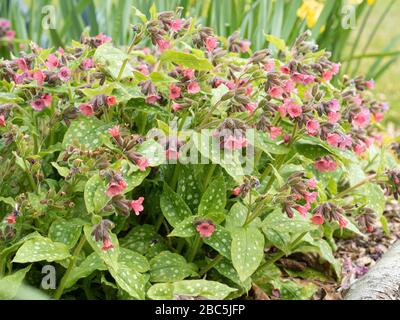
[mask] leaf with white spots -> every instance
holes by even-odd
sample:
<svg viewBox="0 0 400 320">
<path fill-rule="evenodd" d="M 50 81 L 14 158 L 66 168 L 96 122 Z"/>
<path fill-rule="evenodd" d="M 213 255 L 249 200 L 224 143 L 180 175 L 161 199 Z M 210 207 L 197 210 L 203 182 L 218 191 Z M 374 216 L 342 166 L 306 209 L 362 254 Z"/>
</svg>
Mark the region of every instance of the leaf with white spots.
<svg viewBox="0 0 400 320">
<path fill-rule="evenodd" d="M 71 288 L 79 279 L 85 278 L 92 274 L 94 271 L 99 270 L 103 271 L 107 269 L 106 265 L 96 252 L 92 252 L 79 266 L 74 267 L 68 277 L 64 288 Z"/>
<path fill-rule="evenodd" d="M 107 130 L 111 127 L 111 125 L 106 124 L 99 120 L 95 117 L 81 117 L 81 118 L 74 120 L 71 125 L 68 129 L 64 136 L 64 139 L 62 145 L 64 149 L 69 145 L 73 145 L 83 147 L 89 150 L 93 150 L 99 147 L 103 144 L 102 135 L 107 134 Z"/>
<path fill-rule="evenodd" d="M 283 144 L 279 144 L 275 142 L 270 139 L 268 133 L 258 132 L 255 136 L 255 147 L 259 149 L 271 157 L 271 155 L 269 154 L 282 155 L 287 154 L 290 150 L 288 147 Z"/>
<path fill-rule="evenodd" d="M 82 225 L 78 223 L 73 221 L 68 221 L 63 219 L 59 219 L 54 221 L 50 227 L 49 232 L 49 237 L 52 241 L 57 242 L 63 243 L 69 247 L 70 249 L 74 247 L 78 241 L 81 234 Z"/>
<path fill-rule="evenodd" d="M 147 292 L 148 297 L 154 300 L 170 300 L 175 299 L 179 296 L 200 297 L 212 300 L 222 300 L 226 298 L 229 294 L 237 290 L 237 289 L 232 288 L 218 282 L 205 280 L 185 280 L 171 283 L 161 283 L 153 285 Z"/>
<path fill-rule="evenodd" d="M 12 274 L 4 277 L 0 279 L 0 300 L 10 300 L 14 298 L 17 294 L 20 287 L 24 279 L 26 274 L 30 269 L 31 266 L 26 267 L 26 268 L 19 270 Z"/>
<path fill-rule="evenodd" d="M 199 205 L 201 196 L 201 188 L 197 178 L 194 172 L 194 167 L 182 166 L 181 169 L 181 173 L 178 182 L 177 193 L 181 195 L 183 199 L 187 204 L 192 211 L 192 213 L 196 211 Z"/>
<path fill-rule="evenodd" d="M 231 231 L 232 241 L 232 246 L 231 253 L 233 265 L 238 272 L 240 280 L 244 281 L 256 271 L 264 256 L 264 236 L 257 228 L 251 227 L 243 227 L 241 228 L 236 228 Z"/>
<path fill-rule="evenodd" d="M 120 240 L 121 246 L 137 252 L 143 255 L 147 256 L 151 253 L 158 252 L 165 250 L 166 246 L 163 239 L 156 231 L 153 225 L 141 225 L 133 228 L 125 237 Z"/>
<path fill-rule="evenodd" d="M 229 212 L 226 217 L 225 224 L 225 228 L 228 229 L 232 229 L 236 227 L 242 227 L 245 223 L 247 218 L 248 210 L 246 206 L 239 202 L 236 202 L 231 208 Z"/>
<path fill-rule="evenodd" d="M 168 236 L 171 237 L 175 237 L 188 238 L 194 236 L 197 232 L 194 224 L 195 220 L 199 216 L 192 216 L 185 219 L 176 225 L 174 229 Z"/>
<path fill-rule="evenodd" d="M 164 184 L 164 189 L 160 199 L 161 210 L 162 210 L 164 216 L 171 225 L 175 227 L 183 220 L 193 215 L 190 209 L 179 194 L 175 193 L 167 184 Z"/>
<path fill-rule="evenodd" d="M 84 228 L 84 233 L 87 241 L 92 248 L 105 263 L 109 267 L 113 268 L 116 270 L 118 269 L 119 249 L 119 244 L 118 239 L 113 233 L 109 232 L 110 239 L 114 247 L 114 248 L 104 251 L 102 248 L 104 243 L 100 241 L 95 241 L 94 237 L 91 235 L 92 231 L 92 226 L 86 225 Z"/>
<path fill-rule="evenodd" d="M 85 187 L 84 193 L 84 197 L 86 208 L 89 213 L 94 213 L 92 212 L 99 213 L 103 209 L 110 200 L 110 197 L 107 196 L 105 183 L 100 175 L 96 174 L 87 181 Z"/>
<path fill-rule="evenodd" d="M 116 269 L 109 267 L 110 274 L 112 275 L 119 287 L 125 291 L 131 296 L 137 299 L 144 300 L 145 298 L 145 290 L 149 277 L 148 275 L 144 275 L 138 272 L 132 267 L 124 264 L 120 264 L 118 268 Z"/>
<path fill-rule="evenodd" d="M 148 168 L 144 171 L 140 171 L 136 166 L 129 162 L 123 159 L 115 169 L 120 171 L 121 174 L 127 185 L 123 192 L 125 194 L 131 191 L 135 188 L 141 184 L 148 175 L 150 172 L 150 168 Z"/>
<path fill-rule="evenodd" d="M 220 262 L 216 264 L 214 268 L 223 276 L 229 279 L 240 286 L 246 289 L 246 291 L 250 290 L 251 286 L 251 279 L 250 277 L 244 281 L 241 281 L 237 272 L 233 266 L 230 260 L 229 260 L 225 258 L 220 261 Z"/>
<path fill-rule="evenodd" d="M 38 236 L 27 241 L 20 247 L 15 256 L 13 260 L 14 263 L 25 263 L 41 261 L 45 261 L 50 262 L 63 260 L 68 258 L 71 256 L 68 248 L 64 243 L 54 242 L 50 239 L 42 236 Z"/>
<path fill-rule="evenodd" d="M 185 279 L 185 278 L 190 276 L 194 273 L 193 266 L 186 261 L 185 258 L 178 254 L 172 253 L 168 251 L 165 251 L 160 253 L 150 261 L 150 282 L 173 282 Z"/>
<path fill-rule="evenodd" d="M 203 195 L 198 209 L 198 214 L 201 216 L 209 217 L 213 219 L 216 223 L 220 223 L 224 220 L 224 216 L 226 203 L 226 188 L 224 178 L 225 177 L 221 176 L 220 177 L 211 182 L 207 189 Z"/>
<path fill-rule="evenodd" d="M 149 165 L 152 167 L 156 167 L 164 163 L 166 159 L 165 155 L 165 151 L 161 145 L 157 142 L 153 140 L 147 140 L 138 146 L 136 151 L 138 152 L 142 155 L 149 161 Z"/>
<path fill-rule="evenodd" d="M 231 259 L 231 243 L 232 241 L 230 233 L 220 226 L 216 226 L 216 230 L 215 231 L 210 237 L 204 238 L 203 237 L 203 242 L 210 246 L 217 251 L 226 258 Z"/>
<path fill-rule="evenodd" d="M 126 248 L 120 247 L 119 263 L 120 265 L 122 264 L 132 268 L 136 271 L 142 273 L 146 272 L 150 269 L 150 265 L 146 257 L 132 250 Z"/>
</svg>

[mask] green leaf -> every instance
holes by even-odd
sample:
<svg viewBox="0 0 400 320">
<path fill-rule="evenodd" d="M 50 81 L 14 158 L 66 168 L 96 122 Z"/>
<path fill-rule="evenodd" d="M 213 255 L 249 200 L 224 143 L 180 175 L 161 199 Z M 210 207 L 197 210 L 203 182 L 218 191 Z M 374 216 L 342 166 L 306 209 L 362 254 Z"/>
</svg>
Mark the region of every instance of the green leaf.
<svg viewBox="0 0 400 320">
<path fill-rule="evenodd" d="M 181 51 L 169 50 L 165 50 L 162 54 L 160 58 L 163 63 L 173 63 L 177 65 L 182 65 L 185 67 L 201 71 L 209 71 L 213 69 L 212 65 L 207 59 L 199 57 L 193 54 L 185 53 Z"/>
<path fill-rule="evenodd" d="M 64 178 L 68 176 L 70 172 L 70 169 L 65 167 L 62 167 L 55 162 L 51 162 L 52 166 L 57 169 L 57 170 L 60 175 L 60 176 L 64 177 Z"/>
<path fill-rule="evenodd" d="M 269 229 L 273 229 L 280 233 L 289 233 L 295 235 L 309 231 L 319 228 L 310 221 L 308 219 L 296 214 L 294 216 L 292 219 L 282 212 L 282 209 L 276 209 L 266 217 L 264 221 L 262 226 L 263 230 Z"/>
<path fill-rule="evenodd" d="M 111 268 L 109 266 L 109 270 L 119 287 L 121 287 L 125 291 L 132 297 L 137 299 L 144 300 L 145 298 L 145 290 L 149 277 L 148 275 L 143 275 L 139 272 L 135 271 L 133 267 L 124 264 L 120 264 L 117 269 Z"/>
<path fill-rule="evenodd" d="M 362 189 L 361 190 L 363 202 L 367 207 L 375 211 L 377 215 L 378 218 L 382 215 L 385 208 L 386 200 L 383 190 L 381 189 L 379 185 L 371 183 L 367 183 L 369 184 L 364 185 Z"/>
<path fill-rule="evenodd" d="M 114 84 L 110 84 L 108 85 L 100 86 L 96 88 L 87 88 L 81 89 L 82 93 L 89 99 L 91 99 L 96 96 L 99 95 L 105 94 L 106 95 L 111 95 L 115 87 L 115 85 Z"/>
<path fill-rule="evenodd" d="M 163 251 L 153 258 L 150 262 L 150 282 L 173 282 L 182 280 L 189 276 L 193 274 L 193 269 L 192 265 L 188 264 L 186 260 L 181 255 L 169 252 L 170 251 Z"/>
<path fill-rule="evenodd" d="M 250 277 L 244 281 L 241 281 L 237 272 L 233 266 L 230 260 L 229 260 L 225 258 L 218 263 L 214 267 L 217 272 L 229 279 L 243 288 L 247 291 L 249 291 L 251 287 L 251 283 L 252 281 Z"/>
<path fill-rule="evenodd" d="M 105 70 L 115 79 L 117 79 L 124 61 L 128 58 L 128 55 L 120 49 L 114 47 L 110 44 L 104 44 L 97 49 L 94 56 L 96 63 L 102 65 Z M 124 79 L 133 76 L 133 69 L 129 62 L 127 62 L 121 78 Z"/>
<path fill-rule="evenodd" d="M 224 215 L 226 203 L 226 188 L 224 178 L 222 175 L 220 177 L 211 182 L 202 197 L 200 203 L 198 210 L 198 214 L 201 216 L 211 217 L 217 223 L 221 223 L 224 219 Z"/>
<path fill-rule="evenodd" d="M 231 259 L 231 245 L 232 239 L 230 233 L 220 226 L 216 226 L 216 230 L 215 231 L 211 236 L 207 238 L 203 238 L 203 242 L 210 246 L 226 258 Z"/>
<path fill-rule="evenodd" d="M 181 221 L 193 215 L 187 204 L 183 200 L 180 195 L 176 193 L 166 184 L 164 184 L 164 189 L 160 199 L 160 203 L 163 214 L 169 223 L 174 227 L 178 225 Z"/>
<path fill-rule="evenodd" d="M 281 51 L 284 52 L 288 49 L 287 48 L 285 41 L 282 39 L 280 39 L 270 34 L 269 35 L 265 35 L 266 40 L 272 44 Z"/>
<path fill-rule="evenodd" d="M 190 216 L 182 221 L 176 225 L 174 229 L 168 236 L 171 237 L 175 237 L 188 238 L 193 236 L 197 234 L 194 224 L 196 218 L 197 220 L 198 216 Z"/>
<path fill-rule="evenodd" d="M 106 187 L 104 182 L 102 178 L 99 174 L 96 174 L 87 181 L 84 192 L 84 197 L 86 208 L 89 213 L 99 213 L 106 205 L 110 201 L 110 197 L 107 196 L 106 191 Z"/>
<path fill-rule="evenodd" d="M 251 227 L 244 227 L 240 228 L 237 228 L 231 231 L 232 241 L 231 255 L 233 264 L 239 275 L 241 281 L 245 281 L 249 277 L 256 271 L 262 260 L 264 255 L 264 236 L 257 228 Z"/>
<path fill-rule="evenodd" d="M 273 154 L 282 155 L 287 154 L 290 150 L 285 145 L 281 144 L 279 144 L 271 140 L 270 139 L 267 133 L 259 132 L 255 135 L 255 147 L 256 147 L 264 152 L 268 155 Z"/>
<path fill-rule="evenodd" d="M 248 210 L 246 206 L 239 202 L 236 202 L 231 208 L 228 214 L 227 213 L 225 224 L 225 228 L 230 230 L 235 228 L 236 227 L 242 227 L 245 223 L 247 218 Z"/>
<path fill-rule="evenodd" d="M 126 248 L 120 247 L 119 264 L 120 265 L 125 265 L 132 268 L 136 271 L 142 273 L 149 271 L 150 267 L 150 265 L 147 259 L 142 255 L 132 250 Z"/>
<path fill-rule="evenodd" d="M 101 258 L 100 258 L 96 252 L 92 252 L 79 266 L 74 267 L 68 277 L 66 283 L 65 288 L 67 289 L 73 286 L 79 280 L 87 277 L 97 270 L 105 271 L 107 268 L 105 264 Z"/>
<path fill-rule="evenodd" d="M 199 206 L 201 195 L 201 188 L 197 178 L 194 173 L 195 167 L 193 166 L 187 167 L 189 166 L 181 166 L 181 173 L 179 177 L 177 189 L 177 193 L 180 194 L 185 202 L 194 213 Z"/>
<path fill-rule="evenodd" d="M 52 241 L 56 242 L 63 243 L 70 249 L 74 247 L 78 241 L 81 234 L 82 226 L 81 224 L 72 221 L 68 221 L 63 219 L 59 219 L 54 221 L 50 227 L 49 232 L 49 237 Z"/>
<path fill-rule="evenodd" d="M 150 167 L 156 167 L 164 163 L 165 163 L 166 156 L 165 158 L 165 152 L 163 148 L 160 144 L 153 140 L 147 140 L 142 144 L 138 146 L 137 151 L 143 155 L 149 162 Z"/>
<path fill-rule="evenodd" d="M 69 145 L 75 145 L 83 147 L 89 150 L 93 150 L 97 148 L 103 144 L 101 136 L 112 126 L 110 124 L 106 125 L 95 117 L 82 117 L 72 122 L 72 123 L 65 135 L 62 145 L 64 149 Z"/>
<path fill-rule="evenodd" d="M 147 295 L 153 300 L 170 300 L 174 299 L 179 296 L 200 297 L 212 300 L 222 300 L 228 296 L 228 295 L 236 290 L 218 282 L 213 281 L 201 280 L 186 280 L 172 283 L 155 284 L 148 290 Z"/>
<path fill-rule="evenodd" d="M 68 258 L 71 256 L 68 248 L 64 243 L 54 242 L 50 239 L 45 237 L 39 236 L 27 241 L 20 247 L 15 256 L 12 262 L 17 263 L 27 263 L 41 261 L 53 262 L 54 261 L 60 261 Z"/>
<path fill-rule="evenodd" d="M 146 15 L 141 12 L 140 10 L 135 7 L 132 7 L 134 12 L 134 15 L 138 17 L 143 23 L 147 23 L 147 19 Z"/>
<path fill-rule="evenodd" d="M 0 279 L 0 300 L 10 300 L 14 298 L 17 294 L 20 287 L 27 272 L 30 270 L 31 266 L 29 266 L 25 268 L 17 271 L 11 275 L 4 277 Z"/>
</svg>

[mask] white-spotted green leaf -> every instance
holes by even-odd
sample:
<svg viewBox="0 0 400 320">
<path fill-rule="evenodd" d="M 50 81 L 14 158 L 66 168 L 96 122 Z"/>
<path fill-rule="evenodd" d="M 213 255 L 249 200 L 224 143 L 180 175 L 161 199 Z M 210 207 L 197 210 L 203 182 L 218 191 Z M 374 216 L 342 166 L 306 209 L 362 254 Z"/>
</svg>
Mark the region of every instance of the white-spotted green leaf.
<svg viewBox="0 0 400 320">
<path fill-rule="evenodd" d="M 121 239 L 121 246 L 137 252 L 143 255 L 147 255 L 152 249 L 156 248 L 160 251 L 163 251 L 166 247 L 163 239 L 156 231 L 153 225 L 143 225 L 134 227 L 125 237 Z"/>
<path fill-rule="evenodd" d="M 59 219 L 54 221 L 50 227 L 49 232 L 49 237 L 52 241 L 57 242 L 63 243 L 69 247 L 70 249 L 74 247 L 78 241 L 81 234 L 82 225 L 78 223 L 73 221 L 68 221 L 63 219 Z"/>
<path fill-rule="evenodd" d="M 229 212 L 226 217 L 225 224 L 225 228 L 228 229 L 232 229 L 236 227 L 242 227 L 245 223 L 247 218 L 248 210 L 242 203 L 238 202 L 231 207 L 231 208 Z"/>
<path fill-rule="evenodd" d="M 231 231 L 232 241 L 231 250 L 231 254 L 233 265 L 238 273 L 241 281 L 245 281 L 249 277 L 256 271 L 262 260 L 264 255 L 264 236 L 257 228 L 251 227 L 243 227 L 241 228 L 237 228 Z"/>
<path fill-rule="evenodd" d="M 26 267 L 26 268 L 19 270 L 12 274 L 4 277 L 0 279 L 0 300 L 10 300 L 14 298 L 16 296 L 19 289 L 24 279 L 26 274 L 30 269 L 31 266 Z"/>
<path fill-rule="evenodd" d="M 216 230 L 215 231 L 210 237 L 204 238 L 203 237 L 203 242 L 210 246 L 226 258 L 231 259 L 231 243 L 232 241 L 230 233 L 220 226 L 216 226 Z"/>
<path fill-rule="evenodd" d="M 65 288 L 70 288 L 79 280 L 87 277 L 97 270 L 102 270 L 100 271 L 108 270 L 103 260 L 99 256 L 95 251 L 88 256 L 86 258 L 80 265 L 73 268 L 66 281 Z"/>
<path fill-rule="evenodd" d="M 185 166 L 181 166 L 181 173 L 178 181 L 177 192 L 179 194 L 183 197 L 182 198 L 192 211 L 192 213 L 196 211 L 199 205 L 201 196 L 201 188 L 197 178 L 194 172 L 194 167 Z"/>
<path fill-rule="evenodd" d="M 281 155 L 287 154 L 290 150 L 289 148 L 282 144 L 278 144 L 277 142 L 272 141 L 269 137 L 267 133 L 259 132 L 255 135 L 255 147 L 259 149 L 268 155 L 271 156 L 270 154 Z"/>
<path fill-rule="evenodd" d="M 201 199 L 200 204 L 198 209 L 198 213 L 200 216 L 204 216 L 212 218 L 216 223 L 221 223 L 224 219 L 224 215 L 226 203 L 226 190 L 224 178 L 225 177 L 221 176 L 220 177 L 211 182 Z"/>
<path fill-rule="evenodd" d="M 375 211 L 378 217 L 378 218 L 382 215 L 385 208 L 386 200 L 383 190 L 381 189 L 379 185 L 371 183 L 368 183 L 362 188 L 364 204 L 369 208 Z"/>
<path fill-rule="evenodd" d="M 160 144 L 153 140 L 147 140 L 140 145 L 138 146 L 137 151 L 138 152 L 142 155 L 149 161 L 149 165 L 152 167 L 156 167 L 164 163 L 166 158 L 164 149 L 163 148 Z"/>
<path fill-rule="evenodd" d="M 197 297 L 201 297 L 212 300 L 221 300 L 225 299 L 228 295 L 236 290 L 218 282 L 213 281 L 201 280 L 184 280 L 180 281 L 171 283 L 155 284 L 148 290 L 147 295 L 153 300 L 170 300 L 175 299 L 180 296 Z"/>
<path fill-rule="evenodd" d="M 296 213 L 293 218 L 289 218 L 286 214 L 283 213 L 281 209 L 276 209 L 266 217 L 262 224 L 263 231 L 269 229 L 273 229 L 280 233 L 294 234 L 294 235 L 313 230 L 319 228 L 312 223 L 309 219 L 303 217 Z"/>
<path fill-rule="evenodd" d="M 145 288 L 148 281 L 149 277 L 148 275 L 144 275 L 138 272 L 132 267 L 124 264 L 120 264 L 118 268 L 116 269 L 109 267 L 110 274 L 111 274 L 120 288 L 127 292 L 130 296 L 140 300 L 145 300 Z"/>
<path fill-rule="evenodd" d="M 63 260 L 68 258 L 71 256 L 68 248 L 64 243 L 54 242 L 50 239 L 42 236 L 38 236 L 34 238 L 27 241 L 20 247 L 15 256 L 13 260 L 14 263 L 25 263 L 41 261 L 45 261 L 50 262 Z"/>
<path fill-rule="evenodd" d="M 95 117 L 81 117 L 81 118 L 74 120 L 69 128 L 65 134 L 62 145 L 65 149 L 68 145 L 75 145 L 83 147 L 89 150 L 93 150 L 97 148 L 103 144 L 102 139 L 102 135 L 106 134 L 111 125 L 106 124 L 99 120 Z"/>
<path fill-rule="evenodd" d="M 190 209 L 179 194 L 175 193 L 167 184 L 164 184 L 164 189 L 160 199 L 161 210 L 162 210 L 164 216 L 171 225 L 175 227 L 182 221 L 189 217 L 193 215 Z"/>
<path fill-rule="evenodd" d="M 110 239 L 114 247 L 106 251 L 102 250 L 103 244 L 101 241 L 96 242 L 93 236 L 91 235 L 92 231 L 92 226 L 86 225 L 84 228 L 84 233 L 87 241 L 92 248 L 105 263 L 109 267 L 118 270 L 119 250 L 119 246 L 118 239 L 113 233 L 109 232 Z"/>
<path fill-rule="evenodd" d="M 175 237 L 188 238 L 194 236 L 197 232 L 194 224 L 195 220 L 199 216 L 190 216 L 182 221 L 176 225 L 172 232 L 167 236 L 171 237 Z"/>
<path fill-rule="evenodd" d="M 193 54 L 187 53 L 181 51 L 169 50 L 165 50 L 161 56 L 161 60 L 164 64 L 170 62 L 178 65 L 182 65 L 188 68 L 201 71 L 208 71 L 213 69 L 212 65 L 207 59 L 199 57 Z"/>
<path fill-rule="evenodd" d="M 241 281 L 237 272 L 233 266 L 230 260 L 229 260 L 225 258 L 220 261 L 220 262 L 216 264 L 214 268 L 222 275 L 242 287 L 246 289 L 246 291 L 250 290 L 251 286 L 251 279 L 250 277 L 244 281 L 243 282 Z"/>
<path fill-rule="evenodd" d="M 150 267 L 149 260 L 148 262 L 147 258 L 140 254 L 132 250 L 126 248 L 120 247 L 119 263 L 120 265 L 122 264 L 132 268 L 136 271 L 142 273 L 149 271 Z"/>
<path fill-rule="evenodd" d="M 100 64 L 114 79 L 118 78 L 122 65 L 128 57 L 126 53 L 119 49 L 114 47 L 110 44 L 104 44 L 97 49 L 95 53 L 94 57 L 96 64 Z M 127 62 L 122 74 L 121 79 L 124 79 L 133 76 L 133 69 L 129 62 Z"/>
<path fill-rule="evenodd" d="M 186 261 L 185 258 L 178 254 L 172 253 L 168 251 L 163 251 L 153 258 L 150 262 L 150 282 L 173 282 L 182 280 L 190 276 L 194 273 L 193 266 Z"/>
<path fill-rule="evenodd" d="M 101 211 L 106 205 L 110 201 L 110 197 L 107 196 L 106 191 L 107 189 L 102 177 L 98 173 L 89 179 L 85 185 L 84 198 L 87 211 L 90 213 L 96 212 L 97 213 Z"/>
</svg>

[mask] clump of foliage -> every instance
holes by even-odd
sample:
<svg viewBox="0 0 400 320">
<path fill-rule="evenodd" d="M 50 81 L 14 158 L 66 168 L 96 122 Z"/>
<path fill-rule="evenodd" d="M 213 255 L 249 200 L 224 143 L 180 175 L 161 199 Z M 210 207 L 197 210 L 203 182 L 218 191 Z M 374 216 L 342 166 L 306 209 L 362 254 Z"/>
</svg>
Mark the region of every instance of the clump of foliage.
<svg viewBox="0 0 400 320">
<path fill-rule="evenodd" d="M 249 42 L 235 34 L 227 39 L 215 35 L 212 29 L 196 25 L 193 20 L 180 18 L 179 11 L 157 13 L 152 10 L 150 19 L 136 11 L 143 23 L 132 27 L 135 35 L 127 52 L 114 47 L 111 39 L 103 34 L 93 37 L 86 35 L 64 50 L 43 49 L 32 43 L 29 50 L 10 60 L 0 60 L 0 167 L 1 222 L 0 232 L 0 298 L 13 298 L 23 278 L 33 286 L 40 287 L 42 267 L 50 264 L 56 268 L 57 286 L 48 292 L 53 298 L 102 299 L 232 299 L 246 296 L 254 287 L 273 297 L 284 299 L 310 299 L 316 288 L 312 283 L 297 279 L 340 279 L 342 267 L 334 257 L 335 237 L 370 232 L 380 220 L 385 227 L 383 212 L 386 196 L 397 195 L 400 188 L 400 172 L 379 135 L 380 124 L 387 106 L 372 95 L 373 82 L 362 78 L 338 80 L 335 86 L 331 81 L 341 65 L 329 61 L 329 54 L 308 41 L 309 33 L 299 36 L 293 47 L 287 48 L 283 41 L 271 36 L 266 37 L 279 51 L 279 58 L 274 58 L 269 50 L 251 51 Z"/>
</svg>

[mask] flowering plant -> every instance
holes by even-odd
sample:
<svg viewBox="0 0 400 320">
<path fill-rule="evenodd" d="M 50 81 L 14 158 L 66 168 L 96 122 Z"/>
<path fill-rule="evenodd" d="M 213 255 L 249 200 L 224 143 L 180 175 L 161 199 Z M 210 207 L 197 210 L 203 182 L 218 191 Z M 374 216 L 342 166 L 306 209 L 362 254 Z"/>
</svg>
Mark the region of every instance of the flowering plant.
<svg viewBox="0 0 400 320">
<path fill-rule="evenodd" d="M 334 256 L 336 236 L 360 234 L 371 231 L 379 219 L 384 224 L 383 210 L 386 196 L 397 195 L 400 187 L 400 174 L 395 161 L 382 141 L 379 130 L 387 105 L 373 98 L 373 81 L 344 78 L 335 85 L 331 81 L 341 66 L 328 60 L 329 54 L 308 40 L 308 33 L 299 36 L 293 47 L 287 48 L 283 41 L 268 34 L 267 39 L 279 49 L 279 59 L 273 57 L 269 50 L 251 51 L 249 42 L 234 34 L 227 39 L 215 35 L 212 30 L 180 17 L 180 11 L 156 13 L 153 9 L 150 19 L 136 11 L 143 24 L 133 26 L 134 37 L 127 51 L 113 47 L 111 39 L 103 34 L 93 37 L 86 35 L 66 49 L 43 49 L 32 43 L 29 52 L 22 52 L 18 58 L 0 61 L 0 146 L 1 168 L 0 283 L 5 280 L 13 289 L 0 290 L 0 297 L 13 298 L 24 276 L 33 286 L 40 287 L 40 268 L 49 263 L 57 267 L 57 288 L 50 293 L 54 298 L 69 297 L 108 299 L 232 299 L 246 295 L 253 287 L 274 298 L 291 299 L 311 298 L 316 285 L 295 279 L 340 279 L 342 269 Z M 307 266 L 300 271 L 293 267 L 293 262 L 302 261 Z"/>
</svg>

